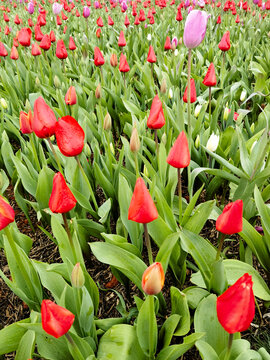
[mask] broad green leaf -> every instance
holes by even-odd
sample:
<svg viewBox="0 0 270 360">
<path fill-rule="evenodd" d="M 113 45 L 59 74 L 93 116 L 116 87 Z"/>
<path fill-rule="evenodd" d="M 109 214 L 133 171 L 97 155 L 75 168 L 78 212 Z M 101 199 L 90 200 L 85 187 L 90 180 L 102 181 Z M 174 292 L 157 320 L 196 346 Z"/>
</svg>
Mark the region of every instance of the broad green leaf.
<svg viewBox="0 0 270 360">
<path fill-rule="evenodd" d="M 196 309 L 202 299 L 209 295 L 209 293 L 207 290 L 194 286 L 190 286 L 192 287 L 185 288 L 183 291 L 184 294 L 185 292 L 187 299 L 188 305 L 192 310 Z"/>
<path fill-rule="evenodd" d="M 206 342 L 202 340 L 200 340 L 195 343 L 195 344 L 200 353 L 201 356 L 203 360 L 220 360 L 220 359 L 215 351 L 211 345 Z"/>
<path fill-rule="evenodd" d="M 170 259 L 172 252 L 176 244 L 179 239 L 179 233 L 176 233 L 169 235 L 163 242 L 159 250 L 155 260 L 157 262 L 161 262 L 163 268 L 165 274 L 167 270 L 167 269 Z"/>
<path fill-rule="evenodd" d="M 185 335 L 189 332 L 190 328 L 190 316 L 189 309 L 187 301 L 187 298 L 185 294 L 175 287 L 172 286 L 170 289 L 171 301 L 171 308 L 172 306 L 171 313 L 173 314 L 177 314 L 181 316 L 180 322 L 174 334 L 176 336 L 181 336 Z"/>
<path fill-rule="evenodd" d="M 16 351 L 22 338 L 27 331 L 28 330 L 23 328 L 18 325 L 18 324 L 23 323 L 30 323 L 30 318 L 28 318 L 12 324 L 0 330 L 0 355 L 3 355 L 11 352 Z"/>
<path fill-rule="evenodd" d="M 31 330 L 28 330 L 23 336 L 16 352 L 15 360 L 27 360 L 31 358 L 32 358 L 33 353 L 35 346 L 35 332 Z"/>
<path fill-rule="evenodd" d="M 177 314 L 172 314 L 166 319 L 159 333 L 159 342 L 162 342 L 162 347 L 166 347 L 169 346 L 175 331 L 179 322 L 181 318 L 181 316 Z"/>
<path fill-rule="evenodd" d="M 191 231 L 196 234 L 199 234 L 205 223 L 208 219 L 212 211 L 215 204 L 215 200 L 211 200 L 200 204 L 196 207 L 196 209 L 194 213 L 185 224 L 184 228 Z"/>
</svg>

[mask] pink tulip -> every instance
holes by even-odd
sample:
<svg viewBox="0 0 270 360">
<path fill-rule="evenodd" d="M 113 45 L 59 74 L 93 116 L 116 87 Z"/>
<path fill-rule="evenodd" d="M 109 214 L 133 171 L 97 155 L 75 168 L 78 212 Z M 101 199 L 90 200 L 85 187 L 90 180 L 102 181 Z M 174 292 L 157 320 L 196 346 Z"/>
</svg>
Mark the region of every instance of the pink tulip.
<svg viewBox="0 0 270 360">
<path fill-rule="evenodd" d="M 208 18 L 210 16 L 204 11 L 196 10 L 192 10 L 187 17 L 185 25 L 183 38 L 185 46 L 190 49 L 197 47 L 203 40 L 205 36 Z"/>
</svg>

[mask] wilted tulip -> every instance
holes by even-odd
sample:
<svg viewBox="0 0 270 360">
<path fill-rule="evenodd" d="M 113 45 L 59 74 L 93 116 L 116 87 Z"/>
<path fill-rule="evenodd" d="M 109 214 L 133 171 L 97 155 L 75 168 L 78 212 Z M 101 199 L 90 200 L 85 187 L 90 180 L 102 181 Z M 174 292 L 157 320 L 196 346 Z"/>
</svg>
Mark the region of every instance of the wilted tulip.
<svg viewBox="0 0 270 360">
<path fill-rule="evenodd" d="M 197 47 L 203 40 L 205 36 L 208 18 L 208 14 L 206 12 L 198 10 L 192 10 L 187 17 L 185 25 L 183 38 L 185 46 L 190 49 Z"/>
</svg>

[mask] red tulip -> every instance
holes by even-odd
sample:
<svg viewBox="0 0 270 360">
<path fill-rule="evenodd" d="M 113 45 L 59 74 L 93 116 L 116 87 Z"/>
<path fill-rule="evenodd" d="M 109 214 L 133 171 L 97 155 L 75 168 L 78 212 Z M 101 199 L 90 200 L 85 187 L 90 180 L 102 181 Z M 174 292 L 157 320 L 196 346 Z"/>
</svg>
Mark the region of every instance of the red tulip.
<svg viewBox="0 0 270 360">
<path fill-rule="evenodd" d="M 153 48 L 152 45 L 150 45 L 148 54 L 147 61 L 151 63 L 155 63 L 157 59 L 156 60 L 156 56 Z"/>
<path fill-rule="evenodd" d="M 239 23 L 240 21 L 239 15 L 237 15 L 235 22 L 235 23 Z"/>
<path fill-rule="evenodd" d="M 109 16 L 108 17 L 108 25 L 113 26 L 114 24 L 114 23 L 113 19 Z"/>
<path fill-rule="evenodd" d="M 50 210 L 54 213 L 62 213 L 60 214 L 66 213 L 73 209 L 76 205 L 77 201 L 71 191 L 67 185 L 63 176 L 59 171 L 58 173 L 54 175 L 53 182 L 52 192 L 49 201 L 49 206 Z"/>
<path fill-rule="evenodd" d="M 61 12 L 62 20 L 64 20 L 64 21 L 68 19 L 68 17 L 62 12 L 64 11 Z"/>
<path fill-rule="evenodd" d="M 10 30 L 8 25 L 7 27 L 6 25 L 4 33 L 5 35 L 9 35 L 10 34 Z"/>
<path fill-rule="evenodd" d="M 239 116 L 240 115 L 236 112 L 234 112 L 234 116 L 233 117 L 234 121 L 238 121 L 237 120 Z"/>
<path fill-rule="evenodd" d="M 51 45 L 51 43 L 50 36 L 46 34 L 45 34 L 42 39 L 39 45 L 40 48 L 46 51 L 50 49 Z"/>
<path fill-rule="evenodd" d="M 56 19 L 57 25 L 60 25 L 58 26 L 62 25 L 62 21 L 60 17 L 59 16 L 58 14 Z"/>
<path fill-rule="evenodd" d="M 162 289 L 164 285 L 165 277 L 163 268 L 161 263 L 157 262 L 155 262 L 146 269 L 143 274 L 142 279 L 142 288 L 144 292 L 148 295 L 157 295 Z"/>
<path fill-rule="evenodd" d="M 125 38 L 124 33 L 125 32 L 121 31 L 119 36 L 118 45 L 119 47 L 123 47 L 126 46 L 126 42 Z"/>
<path fill-rule="evenodd" d="M 18 15 L 16 14 L 14 19 L 14 23 L 17 25 L 21 24 L 20 23 L 20 20 Z"/>
<path fill-rule="evenodd" d="M 50 35 L 49 34 L 51 42 L 55 42 L 56 41 L 55 34 L 53 30 L 51 30 Z"/>
<path fill-rule="evenodd" d="M 158 213 L 156 207 L 146 186 L 142 178 L 138 178 L 135 186 L 131 201 L 128 212 L 128 219 L 140 223 L 149 223 L 158 218 Z"/>
<path fill-rule="evenodd" d="M 139 20 L 140 22 L 144 22 L 146 19 L 145 14 L 143 9 L 140 9 L 139 16 Z"/>
<path fill-rule="evenodd" d="M 254 317 L 255 313 L 255 301 L 252 286 L 253 286 L 252 277 L 246 272 L 242 277 L 237 280 L 235 284 L 230 287 L 221 295 L 217 299 L 217 316 L 219 321 L 222 326 L 228 333 L 233 334 L 237 332 L 241 332 L 246 330 L 249 328 L 250 324 Z"/>
<path fill-rule="evenodd" d="M 41 51 L 39 45 L 37 43 L 33 43 L 32 45 L 32 49 L 31 53 L 34 57 L 35 56 L 41 55 Z"/>
<path fill-rule="evenodd" d="M 167 35 L 164 47 L 164 50 L 170 50 L 171 48 L 171 44 L 169 35 L 168 37 Z"/>
<path fill-rule="evenodd" d="M 99 48 L 97 47 L 95 47 L 94 52 L 94 64 L 97 66 L 101 66 L 103 65 L 105 61 L 103 56 Z"/>
<path fill-rule="evenodd" d="M 215 72 L 215 68 L 213 63 L 211 63 L 208 69 L 204 79 L 203 82 L 204 85 L 210 87 L 215 86 L 217 82 L 216 79 Z"/>
<path fill-rule="evenodd" d="M 1 42 L 0 43 L 0 56 L 5 57 L 9 54 L 8 53 L 6 49 L 5 48 L 4 44 Z"/>
<path fill-rule="evenodd" d="M 218 24 L 222 23 L 221 22 L 221 16 L 219 15 L 216 22 Z"/>
<path fill-rule="evenodd" d="M 3 17 L 5 22 L 9 22 L 9 18 L 4 12 Z"/>
<path fill-rule="evenodd" d="M 181 13 L 181 10 L 180 7 L 177 13 L 176 20 L 178 21 L 182 21 L 183 19 L 183 17 Z"/>
<path fill-rule="evenodd" d="M 103 21 L 101 17 L 100 16 L 97 20 L 97 24 L 99 27 L 103 27 L 104 25 L 103 26 Z"/>
<path fill-rule="evenodd" d="M 56 56 L 60 59 L 66 59 L 68 55 L 67 52 L 64 42 L 61 38 L 60 40 L 57 41 L 56 52 Z"/>
<path fill-rule="evenodd" d="M 124 23 L 124 24 L 127 28 L 130 24 L 130 22 L 128 16 L 126 15 Z"/>
<path fill-rule="evenodd" d="M 42 327 L 46 333 L 56 338 L 58 338 L 62 336 L 68 332 L 74 321 L 75 317 L 70 311 L 56 304 L 50 300 L 42 300 L 41 311 Z"/>
<path fill-rule="evenodd" d="M 196 90 L 195 83 L 194 79 L 191 78 L 190 81 L 190 103 L 194 103 L 195 102 L 197 98 L 196 95 Z M 187 95 L 188 97 L 187 91 L 188 93 L 188 88 L 186 87 L 183 98 L 183 101 L 186 103 L 188 103 L 188 99 Z"/>
<path fill-rule="evenodd" d="M 74 40 L 72 36 L 70 36 L 69 43 L 69 50 L 76 50 L 76 46 Z"/>
<path fill-rule="evenodd" d="M 100 38 L 101 34 L 101 28 L 97 28 L 96 33 L 97 38 Z"/>
<path fill-rule="evenodd" d="M 55 134 L 56 119 L 55 115 L 53 111 L 46 103 L 42 97 L 38 97 L 35 101 L 34 106 L 34 114 L 33 123 L 32 125 L 34 133 L 40 138 L 45 138 L 50 137 Z"/>
<path fill-rule="evenodd" d="M 178 136 L 174 144 L 171 149 L 167 158 L 167 163 L 176 168 L 184 168 L 190 165 L 190 154 L 189 150 L 188 141 L 184 131 L 182 131 Z"/>
<path fill-rule="evenodd" d="M 36 25 L 35 28 L 35 40 L 37 41 L 41 41 L 44 35 L 41 30 L 41 29 L 39 25 Z"/>
<path fill-rule="evenodd" d="M 229 50 L 231 45 L 230 44 L 230 33 L 228 30 L 223 36 L 218 46 L 220 50 L 224 51 L 228 51 Z"/>
<path fill-rule="evenodd" d="M 230 203 L 225 206 L 223 211 L 221 215 L 217 218 L 216 225 L 216 229 L 222 233 L 230 235 L 236 233 L 240 232 L 242 231 L 243 217 L 243 201 L 241 200 L 237 200 L 234 202 Z"/>
<path fill-rule="evenodd" d="M 29 17 L 28 22 L 29 27 L 33 27 L 34 25 L 34 24 L 31 18 L 30 19 Z"/>
<path fill-rule="evenodd" d="M 0 230 L 4 229 L 4 228 L 12 222 L 14 221 L 15 217 L 15 213 L 13 209 L 4 199 L 0 194 Z"/>
<path fill-rule="evenodd" d="M 33 119 L 31 110 L 29 110 L 28 114 L 25 112 L 21 111 L 20 114 L 19 121 L 20 125 L 20 129 L 23 134 L 28 134 L 33 132 L 32 125 L 32 123 Z"/>
<path fill-rule="evenodd" d="M 82 128 L 74 118 L 70 116 L 65 116 L 60 118 L 56 125 L 55 130 L 55 134 L 58 147 L 62 154 L 69 157 L 79 155 L 82 151 L 84 146 L 84 142 L 85 134 Z"/>
<path fill-rule="evenodd" d="M 130 71 L 130 68 L 127 61 L 126 56 L 122 53 L 121 52 L 119 64 L 119 68 L 120 72 L 125 72 L 123 73 Z"/>
<path fill-rule="evenodd" d="M 111 56 L 110 61 L 111 66 L 116 67 L 118 65 L 118 61 L 117 56 L 114 52 Z"/>
<path fill-rule="evenodd" d="M 140 21 L 137 15 L 134 22 L 134 25 L 139 25 L 140 23 Z"/>
<path fill-rule="evenodd" d="M 32 33 L 30 28 L 23 28 L 19 31 L 18 36 L 18 41 L 22 46 L 29 47 L 31 43 L 31 41 Z"/>
<path fill-rule="evenodd" d="M 10 56 L 11 59 L 16 60 L 19 58 L 19 55 L 16 47 L 14 46 L 12 46 Z"/>
<path fill-rule="evenodd" d="M 70 87 L 67 92 L 65 96 L 65 101 L 67 105 L 73 105 L 77 103 L 77 99 L 75 87 L 74 86 L 70 86 Z"/>
<path fill-rule="evenodd" d="M 147 122 L 147 127 L 151 129 L 158 129 L 162 128 L 165 124 L 165 119 L 161 101 L 158 96 L 159 95 L 156 95 L 153 100 L 150 111 L 149 116 Z"/>
<path fill-rule="evenodd" d="M 45 26 L 46 25 L 46 21 L 45 17 L 41 14 L 40 14 L 37 19 L 37 24 L 40 26 Z"/>
</svg>

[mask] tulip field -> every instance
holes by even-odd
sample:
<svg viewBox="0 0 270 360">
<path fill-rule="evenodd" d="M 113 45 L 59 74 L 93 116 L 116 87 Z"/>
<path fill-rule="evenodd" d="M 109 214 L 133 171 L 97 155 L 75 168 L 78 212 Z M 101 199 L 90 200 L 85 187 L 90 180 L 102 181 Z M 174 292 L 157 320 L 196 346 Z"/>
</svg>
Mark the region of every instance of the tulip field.
<svg viewBox="0 0 270 360">
<path fill-rule="evenodd" d="M 270 180 L 270 1 L 164 0 L 2 0 L 0 4 L 0 327 L 0 359 L 37 360 L 270 360 Z"/>
</svg>

